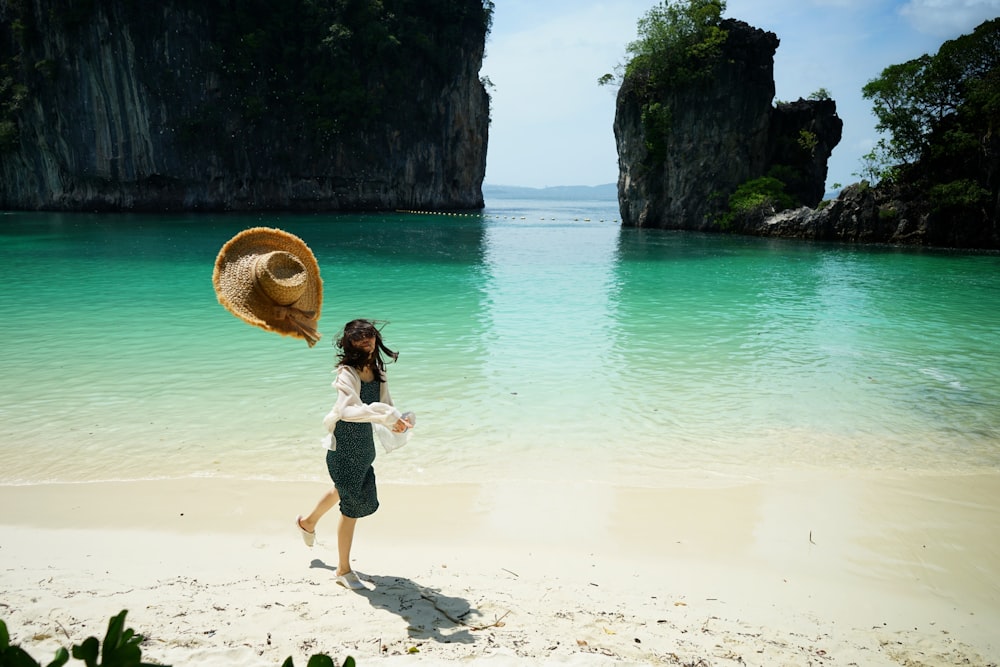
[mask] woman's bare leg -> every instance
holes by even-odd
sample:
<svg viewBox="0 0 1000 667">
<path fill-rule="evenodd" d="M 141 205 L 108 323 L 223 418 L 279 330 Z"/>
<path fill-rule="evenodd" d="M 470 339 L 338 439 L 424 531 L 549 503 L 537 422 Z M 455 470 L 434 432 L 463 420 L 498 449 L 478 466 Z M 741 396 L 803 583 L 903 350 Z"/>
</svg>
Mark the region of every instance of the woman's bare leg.
<svg viewBox="0 0 1000 667">
<path fill-rule="evenodd" d="M 341 514 L 340 521 L 338 528 L 338 555 L 339 561 L 336 573 L 338 576 L 343 575 L 351 571 L 350 556 L 357 519 L 349 517 Z"/>
<path fill-rule="evenodd" d="M 322 496 L 313 510 L 309 515 L 299 519 L 299 524 L 302 529 L 311 533 L 315 532 L 316 526 L 320 519 L 339 502 L 339 494 L 334 485 Z"/>
</svg>

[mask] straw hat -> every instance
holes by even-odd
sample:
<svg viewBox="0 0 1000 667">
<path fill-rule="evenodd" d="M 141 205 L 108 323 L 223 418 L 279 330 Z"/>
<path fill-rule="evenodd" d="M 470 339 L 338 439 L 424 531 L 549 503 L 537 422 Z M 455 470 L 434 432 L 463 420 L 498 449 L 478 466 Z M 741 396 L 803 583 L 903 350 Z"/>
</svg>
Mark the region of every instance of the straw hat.
<svg viewBox="0 0 1000 667">
<path fill-rule="evenodd" d="M 217 257 L 213 275 L 213 283 L 219 303 L 237 317 L 250 324 L 276 333 L 306 340 L 311 348 L 321 336 L 316 329 L 322 303 L 322 283 L 317 262 L 311 250 L 300 238 L 275 228 L 256 227 L 242 231 L 225 244 Z"/>
</svg>

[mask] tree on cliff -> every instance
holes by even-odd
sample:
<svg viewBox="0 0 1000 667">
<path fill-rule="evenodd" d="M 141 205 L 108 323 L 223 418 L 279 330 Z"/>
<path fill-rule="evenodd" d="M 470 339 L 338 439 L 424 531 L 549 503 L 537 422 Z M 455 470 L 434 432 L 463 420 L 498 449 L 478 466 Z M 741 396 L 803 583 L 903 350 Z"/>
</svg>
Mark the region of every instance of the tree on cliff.
<svg viewBox="0 0 1000 667">
<path fill-rule="evenodd" d="M 995 119 L 1000 108 L 1000 91 L 997 87 L 1000 61 L 1000 19 L 994 19 L 980 25 L 973 33 L 944 43 L 934 57 L 926 54 L 913 60 L 885 68 L 879 77 L 868 82 L 863 89 L 864 97 L 873 101 L 873 111 L 878 120 L 877 130 L 890 133 L 890 139 L 882 143 L 887 158 L 909 164 L 930 151 L 934 132 L 949 116 L 965 121 L 966 129 L 974 131 L 974 126 L 991 117 Z"/>
<path fill-rule="evenodd" d="M 631 59 L 625 69 L 626 76 L 647 78 L 651 86 L 680 82 L 706 75 L 711 71 L 712 60 L 721 53 L 721 46 L 727 35 L 720 27 L 721 17 L 726 8 L 725 0 L 676 0 L 672 2 L 664 2 L 650 9 L 645 16 L 638 21 L 638 38 L 626 47 Z"/>
<path fill-rule="evenodd" d="M 910 186 L 925 195 L 929 208 L 954 218 L 997 218 L 1000 189 L 1000 139 L 996 136 L 1000 127 L 1000 22 L 999 18 L 982 23 L 971 33 L 943 43 L 938 52 L 885 68 L 879 77 L 868 82 L 862 90 L 864 97 L 872 101 L 878 130 L 889 134 L 867 158 L 874 164 L 874 175 L 886 179 L 888 186 Z"/>
<path fill-rule="evenodd" d="M 607 73 L 597 81 L 602 85 L 630 80 L 639 97 L 643 99 L 642 114 L 650 157 L 654 162 L 662 160 L 664 149 L 662 139 L 670 130 L 671 110 L 656 100 L 656 92 L 666 87 L 674 87 L 709 76 L 722 51 L 727 34 L 720 26 L 722 13 L 726 10 L 726 0 L 668 0 L 651 8 L 637 23 L 637 40 L 628 44 L 626 51 L 631 57 L 617 78 Z"/>
</svg>

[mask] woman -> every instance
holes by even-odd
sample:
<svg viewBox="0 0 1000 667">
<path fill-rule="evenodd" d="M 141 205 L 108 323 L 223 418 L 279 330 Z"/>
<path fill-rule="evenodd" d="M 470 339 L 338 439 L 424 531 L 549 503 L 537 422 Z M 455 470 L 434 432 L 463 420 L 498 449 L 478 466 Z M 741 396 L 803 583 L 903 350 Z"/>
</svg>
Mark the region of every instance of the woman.
<svg viewBox="0 0 1000 667">
<path fill-rule="evenodd" d="M 350 554 L 357 519 L 374 513 L 379 506 L 372 464 L 375 458 L 373 424 L 381 424 L 396 433 L 402 433 L 412 426 L 393 405 L 388 389 L 383 352 L 395 361 L 399 356 L 384 345 L 380 332 L 370 320 L 358 319 L 347 323 L 336 344 L 340 351 L 334 386 L 337 390 L 337 402 L 324 419 L 324 424 L 331 435 L 328 441 L 327 465 L 334 487 L 325 493 L 308 516 L 297 517 L 297 525 L 307 546 L 314 545 L 316 525 L 323 515 L 339 502 L 341 515 L 337 533 L 338 547 L 337 583 L 351 589 L 366 588 L 351 567 Z"/>
</svg>

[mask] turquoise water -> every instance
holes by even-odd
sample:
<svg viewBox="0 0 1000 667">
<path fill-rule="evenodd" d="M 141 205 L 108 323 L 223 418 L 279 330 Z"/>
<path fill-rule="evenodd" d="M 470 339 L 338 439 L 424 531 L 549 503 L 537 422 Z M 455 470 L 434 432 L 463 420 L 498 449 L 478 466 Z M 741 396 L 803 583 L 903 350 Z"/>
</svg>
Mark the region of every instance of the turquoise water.
<svg viewBox="0 0 1000 667">
<path fill-rule="evenodd" d="M 326 479 L 321 420 L 332 402 L 333 339 L 344 322 L 357 316 L 387 320 L 385 340 L 402 354 L 389 373 L 397 406 L 418 413 L 418 429 L 407 448 L 377 458 L 378 479 L 405 483 L 537 479 L 627 482 L 644 485 L 743 479 L 803 468 L 972 472 L 1000 466 L 1000 255 L 835 245 L 620 229 L 615 202 L 497 201 L 478 214 L 129 216 L 8 213 L 0 218 L 0 256 L 7 284 L 1 303 L 0 483 L 190 477 Z M 314 347 L 245 325 L 217 304 L 210 280 L 220 247 L 242 228 L 274 225 L 301 236 L 316 253 L 325 283 L 320 343 Z"/>
</svg>

